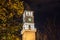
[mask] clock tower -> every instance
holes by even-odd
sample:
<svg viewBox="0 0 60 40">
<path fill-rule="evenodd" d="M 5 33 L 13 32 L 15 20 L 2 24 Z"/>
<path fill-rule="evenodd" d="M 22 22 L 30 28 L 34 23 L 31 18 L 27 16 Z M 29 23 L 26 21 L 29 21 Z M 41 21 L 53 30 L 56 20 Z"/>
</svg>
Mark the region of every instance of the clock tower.
<svg viewBox="0 0 60 40">
<path fill-rule="evenodd" d="M 34 20 L 33 11 L 25 10 L 23 16 L 23 28 L 21 32 L 22 36 L 22 40 L 36 40 L 36 35 L 35 32 L 36 34 L 36 29 L 34 25 Z"/>
</svg>

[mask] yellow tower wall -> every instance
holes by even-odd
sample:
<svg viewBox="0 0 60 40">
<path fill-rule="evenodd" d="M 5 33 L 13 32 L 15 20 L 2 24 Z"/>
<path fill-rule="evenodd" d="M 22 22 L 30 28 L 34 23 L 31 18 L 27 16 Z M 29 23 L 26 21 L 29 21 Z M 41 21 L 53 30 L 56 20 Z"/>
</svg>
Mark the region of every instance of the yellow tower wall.
<svg viewBox="0 0 60 40">
<path fill-rule="evenodd" d="M 35 31 L 27 30 L 25 30 L 22 35 L 22 40 L 36 40 L 36 36 Z"/>
</svg>

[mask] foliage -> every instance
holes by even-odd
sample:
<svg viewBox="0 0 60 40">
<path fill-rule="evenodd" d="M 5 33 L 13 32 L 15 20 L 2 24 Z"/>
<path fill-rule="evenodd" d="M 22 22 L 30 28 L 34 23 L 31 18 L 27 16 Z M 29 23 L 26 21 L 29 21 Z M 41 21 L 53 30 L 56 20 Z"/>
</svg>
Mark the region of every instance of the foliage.
<svg viewBox="0 0 60 40">
<path fill-rule="evenodd" d="M 16 34 L 16 32 L 18 32 L 20 29 L 21 31 L 22 26 L 21 19 L 21 15 L 23 14 L 24 8 L 23 1 L 17 0 L 0 0 L 0 40 L 4 40 L 2 39 L 7 40 L 20 40 L 18 36 L 14 34 Z M 18 34 L 20 33 L 17 33 Z M 13 38 L 13 36 L 14 36 L 14 37 Z"/>
</svg>

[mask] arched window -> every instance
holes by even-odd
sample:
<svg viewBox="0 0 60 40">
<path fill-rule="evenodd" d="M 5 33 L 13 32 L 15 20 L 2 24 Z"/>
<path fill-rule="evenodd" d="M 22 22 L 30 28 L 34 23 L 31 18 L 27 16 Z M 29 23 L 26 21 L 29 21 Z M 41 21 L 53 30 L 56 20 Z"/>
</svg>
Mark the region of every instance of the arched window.
<svg viewBox="0 0 60 40">
<path fill-rule="evenodd" d="M 29 24 L 29 30 L 31 30 L 31 26 Z"/>
</svg>

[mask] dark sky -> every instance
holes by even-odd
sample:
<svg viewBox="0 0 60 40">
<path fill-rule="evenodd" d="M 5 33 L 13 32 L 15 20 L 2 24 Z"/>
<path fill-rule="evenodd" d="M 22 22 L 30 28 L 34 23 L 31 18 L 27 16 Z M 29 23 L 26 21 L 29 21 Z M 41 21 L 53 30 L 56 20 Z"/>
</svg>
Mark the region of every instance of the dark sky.
<svg viewBox="0 0 60 40">
<path fill-rule="evenodd" d="M 35 23 L 38 23 L 36 24 L 41 26 L 44 25 L 44 22 L 47 22 L 47 18 L 51 19 L 52 21 L 55 20 L 55 24 L 58 25 L 59 25 L 60 21 L 60 14 L 59 16 L 60 12 L 60 1 L 59 3 L 60 0 L 24 0 L 24 2 L 25 2 L 30 6 L 33 11 L 34 9 L 35 14 L 34 12 L 35 19 Z"/>
<path fill-rule="evenodd" d="M 60 23 L 60 0 L 24 0 L 24 2 L 25 2 L 30 6 L 33 11 L 34 9 L 35 14 L 34 12 L 35 20 L 35 27 L 41 31 L 43 34 L 45 25 L 47 26 L 49 21 L 53 26 L 51 26 L 55 32 L 56 29 L 56 35 L 57 33 L 56 37 L 57 35 L 57 40 L 59 40 L 59 35 Z"/>
</svg>

